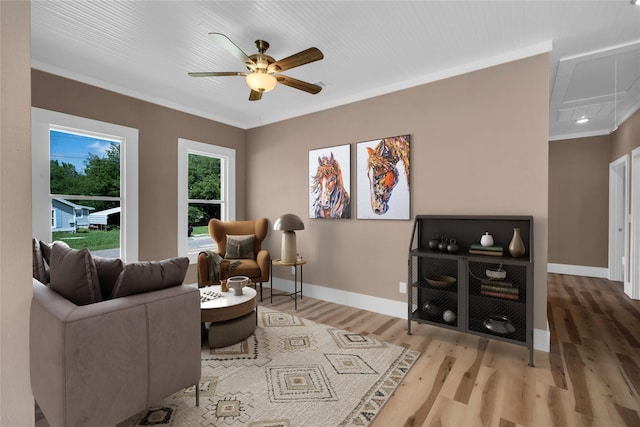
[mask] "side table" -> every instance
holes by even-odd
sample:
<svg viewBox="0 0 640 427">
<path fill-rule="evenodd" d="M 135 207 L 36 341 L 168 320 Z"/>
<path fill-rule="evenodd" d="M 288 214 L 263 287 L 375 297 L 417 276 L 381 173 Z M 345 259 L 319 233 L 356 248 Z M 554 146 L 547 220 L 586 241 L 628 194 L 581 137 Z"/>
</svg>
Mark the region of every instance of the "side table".
<svg viewBox="0 0 640 427">
<path fill-rule="evenodd" d="M 271 289 L 271 297 L 270 301 L 273 302 L 273 296 L 290 296 L 294 301 L 294 306 L 297 311 L 297 295 L 299 294 L 301 300 L 303 296 L 302 289 L 303 285 L 302 276 L 302 266 L 307 263 L 306 259 L 301 258 L 297 258 L 296 262 L 292 263 L 286 263 L 281 261 L 281 259 L 272 259 L 271 262 L 270 283 Z M 294 292 L 288 293 L 273 293 L 273 266 L 290 267 L 294 267 Z M 298 291 L 298 268 L 300 271 L 299 275 L 300 279 L 300 288 Z"/>
</svg>

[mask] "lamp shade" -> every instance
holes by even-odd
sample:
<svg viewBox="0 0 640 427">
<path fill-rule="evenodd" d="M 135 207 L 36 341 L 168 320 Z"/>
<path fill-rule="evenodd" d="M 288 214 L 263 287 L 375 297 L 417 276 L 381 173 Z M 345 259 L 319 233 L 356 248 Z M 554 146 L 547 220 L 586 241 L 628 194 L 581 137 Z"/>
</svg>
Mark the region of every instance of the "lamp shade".
<svg viewBox="0 0 640 427">
<path fill-rule="evenodd" d="M 274 226 L 274 230 L 287 231 L 304 230 L 304 224 L 298 216 L 294 214 L 284 214 L 275 221 Z"/>
<path fill-rule="evenodd" d="M 275 221 L 274 226 L 274 230 L 278 230 L 283 231 L 281 246 L 281 262 L 291 264 L 295 264 L 297 259 L 295 230 L 304 230 L 304 224 L 300 218 L 293 214 L 284 214 Z"/>
<path fill-rule="evenodd" d="M 246 76 L 246 81 L 249 87 L 253 90 L 259 92 L 268 92 L 274 89 L 277 83 L 276 78 L 270 74 L 259 72 L 254 72 Z"/>
</svg>

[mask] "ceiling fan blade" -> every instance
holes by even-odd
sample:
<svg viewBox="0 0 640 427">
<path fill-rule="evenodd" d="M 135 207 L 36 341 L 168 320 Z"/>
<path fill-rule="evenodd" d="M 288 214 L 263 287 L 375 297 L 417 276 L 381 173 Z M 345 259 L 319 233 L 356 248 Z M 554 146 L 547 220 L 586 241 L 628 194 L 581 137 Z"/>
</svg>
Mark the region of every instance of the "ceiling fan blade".
<svg viewBox="0 0 640 427">
<path fill-rule="evenodd" d="M 275 62 L 269 65 L 268 70 L 269 73 L 284 71 L 292 68 L 323 59 L 324 57 L 323 53 L 318 49 L 314 47 L 310 48 Z"/>
<path fill-rule="evenodd" d="M 205 77 L 226 76 L 245 76 L 248 74 L 244 72 L 189 72 L 188 75 L 194 77 Z"/>
<path fill-rule="evenodd" d="M 236 45 L 226 36 L 220 33 L 209 33 L 209 35 L 213 41 L 226 50 L 242 62 L 248 67 L 254 71 L 256 67 L 256 63 L 248 56 Z"/>
<path fill-rule="evenodd" d="M 280 83 L 296 89 L 297 89 L 313 94 L 319 93 L 322 89 L 322 87 L 317 85 L 302 81 L 297 79 L 282 75 L 276 75 L 276 80 Z"/>
<path fill-rule="evenodd" d="M 249 98 L 249 101 L 257 101 L 261 99 L 262 97 L 262 92 L 251 90 Z"/>
</svg>

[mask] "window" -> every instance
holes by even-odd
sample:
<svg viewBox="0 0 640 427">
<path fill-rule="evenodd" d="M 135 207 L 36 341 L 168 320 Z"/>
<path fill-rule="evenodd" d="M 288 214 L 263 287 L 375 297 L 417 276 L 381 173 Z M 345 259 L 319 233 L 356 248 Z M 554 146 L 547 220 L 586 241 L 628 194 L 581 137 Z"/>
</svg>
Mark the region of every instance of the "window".
<svg viewBox="0 0 640 427">
<path fill-rule="evenodd" d="M 183 139 L 179 139 L 178 168 L 178 234 L 179 254 L 190 258 L 191 262 L 195 264 L 198 253 L 203 250 L 214 249 L 215 245 L 208 233 L 208 223 L 210 219 L 235 220 L 235 150 L 203 143 Z"/>
<path fill-rule="evenodd" d="M 33 166 L 32 195 L 33 236 L 46 241 L 64 240 L 73 248 L 88 247 L 94 254 L 119 257 L 127 261 L 136 261 L 138 256 L 137 234 L 138 214 L 138 179 L 136 170 L 138 151 L 138 131 L 131 128 L 40 109 L 32 108 L 32 159 Z"/>
</svg>

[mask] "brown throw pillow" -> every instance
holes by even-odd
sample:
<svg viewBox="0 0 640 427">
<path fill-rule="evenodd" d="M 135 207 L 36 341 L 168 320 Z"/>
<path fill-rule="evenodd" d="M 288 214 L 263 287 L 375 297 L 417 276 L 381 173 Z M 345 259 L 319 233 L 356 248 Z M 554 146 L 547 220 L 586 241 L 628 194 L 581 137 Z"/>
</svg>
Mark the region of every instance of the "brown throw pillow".
<svg viewBox="0 0 640 427">
<path fill-rule="evenodd" d="M 102 301 L 102 296 L 96 267 L 91 254 L 87 248 L 78 250 L 72 249 L 67 246 L 54 242 L 51 251 L 50 277 L 51 281 L 50 288 L 76 305 L 85 305 Z"/>
<path fill-rule="evenodd" d="M 111 298 L 117 298 L 147 292 L 158 290 L 182 284 L 189 265 L 189 259 L 186 257 L 178 257 L 159 261 L 151 261 L 131 263 L 125 265 L 123 270 L 120 274 L 111 294 Z"/>
<path fill-rule="evenodd" d="M 122 260 L 118 258 L 109 258 L 94 256 L 93 258 L 96 268 L 99 280 L 99 283 L 103 300 L 108 300 L 112 293 L 116 283 L 120 275 L 124 268 L 124 264 Z"/>
<path fill-rule="evenodd" d="M 254 243 L 255 235 L 226 235 L 226 252 L 224 258 L 227 259 L 254 259 Z"/>
</svg>

